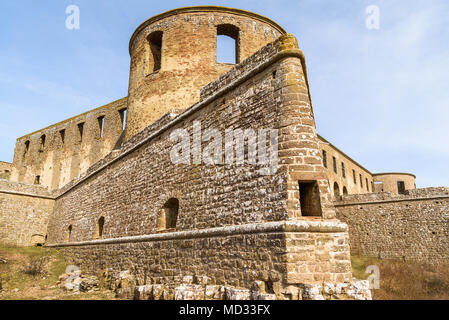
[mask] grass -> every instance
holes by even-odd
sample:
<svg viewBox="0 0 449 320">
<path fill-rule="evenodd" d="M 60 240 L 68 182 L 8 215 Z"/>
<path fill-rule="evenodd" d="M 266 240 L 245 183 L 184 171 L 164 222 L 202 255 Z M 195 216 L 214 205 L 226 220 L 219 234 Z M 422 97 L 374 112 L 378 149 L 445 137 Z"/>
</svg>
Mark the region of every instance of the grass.
<svg viewBox="0 0 449 320">
<path fill-rule="evenodd" d="M 381 260 L 374 258 L 359 256 L 352 256 L 353 276 L 359 279 L 366 279 L 370 274 L 365 273 L 366 268 L 371 265 L 378 266 L 380 273 L 380 289 L 372 289 L 373 295 L 373 299 L 378 300 L 449 300 L 449 276 L 447 272 L 449 269 L 449 264 L 434 266 L 415 262 L 391 260 Z"/>
<path fill-rule="evenodd" d="M 62 255 L 58 250 L 39 247 L 10 247 L 0 246 L 0 259 L 5 259 L 7 263 L 0 263 L 0 279 L 3 289 L 0 293 L 0 300 L 110 300 L 115 299 L 113 293 L 107 290 L 103 290 L 87 293 L 74 293 L 68 292 L 56 286 L 59 276 L 65 273 L 67 265 Z"/>
<path fill-rule="evenodd" d="M 111 291 L 103 290 L 87 293 L 70 293 L 56 286 L 59 276 L 65 272 L 67 265 L 62 255 L 58 250 L 39 247 L 6 247 L 0 246 L 0 281 L 4 289 L 0 293 L 0 300 L 111 300 L 116 299 Z M 372 290 L 374 300 L 408 300 L 449 299 L 449 276 L 447 272 L 449 265 L 432 266 L 418 263 L 389 260 L 382 260 L 374 258 L 355 255 L 351 257 L 354 277 L 360 279 L 366 279 L 370 274 L 365 273 L 368 266 L 378 266 L 380 273 L 380 288 Z M 8 263 L 1 263 L 2 259 Z"/>
</svg>

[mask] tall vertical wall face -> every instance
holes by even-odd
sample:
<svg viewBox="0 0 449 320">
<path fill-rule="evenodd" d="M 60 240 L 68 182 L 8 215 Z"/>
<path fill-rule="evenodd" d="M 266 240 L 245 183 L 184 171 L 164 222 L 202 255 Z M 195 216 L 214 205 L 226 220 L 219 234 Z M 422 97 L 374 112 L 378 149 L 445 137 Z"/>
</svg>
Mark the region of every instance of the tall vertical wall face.
<svg viewBox="0 0 449 320">
<path fill-rule="evenodd" d="M 122 127 L 121 110 L 126 109 L 126 98 L 98 108 L 22 137 L 17 139 L 10 181 L 28 184 L 38 184 L 53 190 L 61 188 L 72 180 L 76 179 L 92 165 L 111 152 L 118 142 L 123 132 Z M 102 136 L 101 134 L 99 118 L 104 117 Z M 78 126 L 83 123 L 82 136 Z M 41 137 L 45 137 L 44 142 Z"/>
<path fill-rule="evenodd" d="M 133 136 L 173 108 L 185 109 L 198 101 L 200 88 L 213 81 L 232 68 L 231 64 L 217 63 L 217 33 L 224 32 L 236 38 L 237 44 L 237 61 L 242 61 L 267 44 L 273 41 L 285 32 L 279 25 L 265 17 L 246 11 L 221 7 L 190 7 L 177 9 L 161 14 L 150 19 L 140 26 L 134 34 L 130 43 L 131 65 L 129 87 L 129 110 L 125 140 L 129 140 Z M 162 34 L 162 39 L 158 38 L 162 45 L 160 56 L 152 51 L 151 43 L 152 35 Z M 155 71 L 155 60 L 161 57 L 160 69 Z"/>
<path fill-rule="evenodd" d="M 130 270 L 140 283 L 164 288 L 164 298 L 173 298 L 186 278 L 205 279 L 196 285 L 210 285 L 216 289 L 221 286 L 242 288 L 247 291 L 256 283 L 264 283 L 274 297 L 284 299 L 300 299 L 309 297 L 314 292 L 322 298 L 324 281 L 332 284 L 348 282 L 352 279 L 347 228 L 336 219 L 320 154 L 308 89 L 303 56 L 294 37 L 287 35 L 268 45 L 201 91 L 201 101 L 167 124 L 155 125 L 146 129 L 139 138 L 133 138 L 116 157 L 61 191 L 56 200 L 55 208 L 48 227 L 50 245 L 63 248 L 70 261 L 90 272 L 108 271 L 116 274 L 124 270 Z M 190 140 L 194 142 L 194 122 L 201 124 L 203 134 L 209 129 L 217 129 L 224 138 L 226 129 L 278 129 L 278 142 L 270 141 L 279 148 L 279 167 L 269 175 L 262 174 L 256 164 L 174 164 L 169 154 L 176 143 L 169 138 L 178 128 L 186 131 Z M 160 229 L 161 215 L 165 214 L 165 205 L 176 198 L 179 204 L 177 223 L 174 229 Z M 310 218 L 300 205 L 300 182 L 314 186 L 309 191 L 319 214 Z M 100 240 L 98 230 L 99 218 L 104 218 Z M 208 150 L 209 144 L 203 139 L 202 150 Z M 319 290 L 310 291 L 310 285 Z"/>
<path fill-rule="evenodd" d="M 426 188 L 407 191 L 405 195 L 397 195 L 389 193 L 344 196 L 342 201 L 335 203 L 339 219 L 348 224 L 351 242 L 351 252 L 362 255 L 385 259 L 395 259 L 407 261 L 417 261 L 429 264 L 446 264 L 449 260 L 449 253 L 447 249 L 449 245 L 449 188 Z"/>
<path fill-rule="evenodd" d="M 42 245 L 46 242 L 47 228 L 50 215 L 53 209 L 54 201 L 53 197 L 48 191 L 41 187 L 7 182 L 8 181 L 0 181 L 0 243 L 10 245 L 19 246 Z"/>
</svg>

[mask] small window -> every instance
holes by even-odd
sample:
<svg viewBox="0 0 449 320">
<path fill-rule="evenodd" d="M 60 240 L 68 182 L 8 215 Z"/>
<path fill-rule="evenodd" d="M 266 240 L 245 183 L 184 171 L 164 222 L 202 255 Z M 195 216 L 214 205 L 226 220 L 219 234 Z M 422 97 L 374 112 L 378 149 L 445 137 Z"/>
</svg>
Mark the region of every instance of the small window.
<svg viewBox="0 0 449 320">
<path fill-rule="evenodd" d="M 121 123 L 121 127 L 122 131 L 125 130 L 126 125 L 127 109 L 126 108 L 119 110 L 119 111 Z"/>
<path fill-rule="evenodd" d="M 70 225 L 67 230 L 66 237 L 66 242 L 70 242 L 72 239 L 72 225 Z"/>
<path fill-rule="evenodd" d="M 344 187 L 343 190 L 343 195 L 348 195 L 348 191 L 346 187 Z"/>
<path fill-rule="evenodd" d="M 359 174 L 360 182 L 360 187 L 363 188 L 363 181 L 362 174 Z"/>
<path fill-rule="evenodd" d="M 179 206 L 179 202 L 177 199 L 173 198 L 168 200 L 162 208 L 158 223 L 158 230 L 174 229 L 176 228 L 178 216 Z"/>
<path fill-rule="evenodd" d="M 29 150 L 30 146 L 30 142 L 31 141 L 27 140 L 24 145 L 25 145 L 24 154 L 23 152 L 23 157 L 25 157 Z"/>
<path fill-rule="evenodd" d="M 65 129 L 59 131 L 61 142 L 63 145 L 65 142 Z"/>
<path fill-rule="evenodd" d="M 335 157 L 333 157 L 333 169 L 336 175 L 338 173 L 337 168 L 337 161 Z"/>
<path fill-rule="evenodd" d="M 151 72 L 156 72 L 160 70 L 161 69 L 162 55 L 162 44 L 163 32 L 159 31 L 155 31 L 148 36 L 148 41 L 151 53 L 151 54 L 153 65 Z"/>
<path fill-rule="evenodd" d="M 238 27 L 230 24 L 225 24 L 217 26 L 217 62 L 222 63 L 227 63 L 236 64 L 240 63 L 239 35 L 240 31 Z"/>
<path fill-rule="evenodd" d="M 39 151 L 42 152 L 44 151 L 46 140 L 46 136 L 45 134 L 41 136 L 40 141 L 40 146 Z"/>
<path fill-rule="evenodd" d="M 35 178 L 34 184 L 36 185 L 40 185 L 41 182 L 40 179 L 41 178 L 38 174 Z"/>
<path fill-rule="evenodd" d="M 366 181 L 366 186 L 368 193 L 370 191 L 369 188 L 369 182 L 367 177 L 365 183 Z"/>
<path fill-rule="evenodd" d="M 302 216 L 322 216 L 320 196 L 318 184 L 315 180 L 314 182 L 299 182 L 299 199 L 301 207 L 301 212 Z"/>
<path fill-rule="evenodd" d="M 356 186 L 357 182 L 356 174 L 355 170 L 352 170 L 353 176 L 353 181 Z"/>
<path fill-rule="evenodd" d="M 335 182 L 334 185 L 333 190 L 334 188 L 334 196 L 336 200 L 339 200 L 340 198 L 340 191 L 339 186 L 337 182 Z"/>
<path fill-rule="evenodd" d="M 346 178 L 345 165 L 342 161 L 341 165 L 342 167 L 342 174 L 343 178 Z"/>
<path fill-rule="evenodd" d="M 104 217 L 100 217 L 97 222 L 96 231 L 96 238 L 102 238 L 103 236 L 104 227 L 105 219 Z"/>
<path fill-rule="evenodd" d="M 78 126 L 79 136 L 79 140 L 81 144 L 83 141 L 83 135 L 84 127 L 84 123 L 79 123 Z"/>
<path fill-rule="evenodd" d="M 327 152 L 324 150 L 322 150 L 323 162 L 324 167 L 326 168 L 328 167 L 327 160 Z"/>
<path fill-rule="evenodd" d="M 99 130 L 99 135 L 101 139 L 103 137 L 104 129 L 104 119 L 105 117 L 103 116 L 101 116 L 97 118 L 98 122 Z"/>
<path fill-rule="evenodd" d="M 405 182 L 403 181 L 397 181 L 398 193 L 401 194 L 405 194 L 406 189 L 405 188 Z"/>
</svg>

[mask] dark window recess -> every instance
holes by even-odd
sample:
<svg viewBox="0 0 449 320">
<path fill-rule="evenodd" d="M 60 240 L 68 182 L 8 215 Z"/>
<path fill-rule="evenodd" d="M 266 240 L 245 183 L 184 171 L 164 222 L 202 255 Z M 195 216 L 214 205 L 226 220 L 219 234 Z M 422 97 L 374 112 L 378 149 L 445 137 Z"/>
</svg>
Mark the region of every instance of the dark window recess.
<svg viewBox="0 0 449 320">
<path fill-rule="evenodd" d="M 66 237 L 66 241 L 69 242 L 71 241 L 72 235 L 72 226 L 71 224 L 68 228 Z"/>
<path fill-rule="evenodd" d="M 125 130 L 126 125 L 127 109 L 125 108 L 120 110 L 119 111 L 122 131 Z"/>
<path fill-rule="evenodd" d="M 41 177 L 39 175 L 35 177 L 34 185 L 35 184 L 36 185 L 40 185 L 41 181 L 40 180 Z"/>
<path fill-rule="evenodd" d="M 352 170 L 353 176 L 353 181 L 356 186 L 357 182 L 356 174 L 355 170 Z"/>
<path fill-rule="evenodd" d="M 343 178 L 346 178 L 345 164 L 343 162 L 341 163 L 342 169 L 342 174 Z"/>
<path fill-rule="evenodd" d="M 240 32 L 239 28 L 233 25 L 229 24 L 225 24 L 217 26 L 217 62 L 228 63 L 236 64 L 240 62 L 240 55 L 239 36 Z"/>
<path fill-rule="evenodd" d="M 369 182 L 367 177 L 365 183 L 366 181 L 366 186 L 368 193 L 370 191 L 369 188 Z"/>
<path fill-rule="evenodd" d="M 102 116 L 99 116 L 97 120 L 98 120 L 99 131 L 99 135 L 101 139 L 103 137 L 104 129 L 104 118 L 106 117 Z"/>
<path fill-rule="evenodd" d="M 40 139 L 40 146 L 39 151 L 42 152 L 43 152 L 43 151 L 45 147 L 46 139 L 46 135 L 42 135 Z"/>
<path fill-rule="evenodd" d="M 152 72 L 156 72 L 160 70 L 161 69 L 162 55 L 162 44 L 163 32 L 159 31 L 155 31 L 148 36 L 148 40 L 153 62 L 153 68 Z"/>
<path fill-rule="evenodd" d="M 360 180 L 360 185 L 362 189 L 363 187 L 363 179 L 361 173 L 359 176 Z"/>
<path fill-rule="evenodd" d="M 23 154 L 24 158 L 27 153 L 28 153 L 30 145 L 30 141 L 26 141 L 25 144 L 25 149 Z"/>
<path fill-rule="evenodd" d="M 397 181 L 398 193 L 401 194 L 405 194 L 405 182 L 403 181 Z"/>
<path fill-rule="evenodd" d="M 299 182 L 299 193 L 301 209 L 302 216 L 322 216 L 320 196 L 318 184 L 315 180 L 312 182 Z"/>
<path fill-rule="evenodd" d="M 179 207 L 179 202 L 177 199 L 173 198 L 168 200 L 162 208 L 162 211 L 160 216 L 159 225 L 159 230 L 170 229 L 175 229 L 177 224 L 178 215 Z"/>
<path fill-rule="evenodd" d="M 103 233 L 104 227 L 105 219 L 104 217 L 100 217 L 100 218 L 97 223 L 97 235 L 100 239 L 103 235 Z"/>
<path fill-rule="evenodd" d="M 65 142 L 65 129 L 61 130 L 59 132 L 62 144 L 66 143 Z"/>
<path fill-rule="evenodd" d="M 79 123 L 78 125 L 79 137 L 79 141 L 82 142 L 83 140 L 83 139 L 84 123 Z"/>
<path fill-rule="evenodd" d="M 337 162 L 335 157 L 333 157 L 333 169 L 336 174 L 338 173 L 337 168 Z"/>
<path fill-rule="evenodd" d="M 326 168 L 328 167 L 327 158 L 327 152 L 324 150 L 322 150 L 323 162 L 324 167 Z"/>
<path fill-rule="evenodd" d="M 334 185 L 333 190 L 334 188 L 334 196 L 336 200 L 339 200 L 340 198 L 340 191 L 339 186 L 337 182 L 335 182 Z"/>
</svg>

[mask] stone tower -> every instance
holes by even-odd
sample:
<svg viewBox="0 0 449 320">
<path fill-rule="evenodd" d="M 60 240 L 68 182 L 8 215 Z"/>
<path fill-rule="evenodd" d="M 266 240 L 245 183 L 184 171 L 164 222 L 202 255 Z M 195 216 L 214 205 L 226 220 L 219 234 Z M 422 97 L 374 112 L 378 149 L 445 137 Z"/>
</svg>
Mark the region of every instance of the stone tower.
<svg viewBox="0 0 449 320">
<path fill-rule="evenodd" d="M 204 6 L 205 7 L 191 7 L 175 9 L 152 17 L 137 28 L 130 41 L 130 49 L 131 61 L 128 103 L 128 111 L 125 138 L 127 140 L 172 109 L 186 109 L 198 101 L 201 87 L 213 81 L 232 68 L 233 64 L 218 63 L 216 58 L 217 48 L 217 35 L 226 35 L 236 40 L 236 62 L 239 63 L 253 54 L 265 45 L 272 42 L 286 32 L 278 24 L 267 18 L 254 13 L 236 9 Z"/>
</svg>

